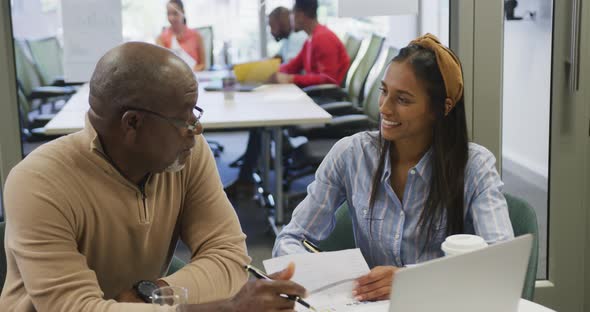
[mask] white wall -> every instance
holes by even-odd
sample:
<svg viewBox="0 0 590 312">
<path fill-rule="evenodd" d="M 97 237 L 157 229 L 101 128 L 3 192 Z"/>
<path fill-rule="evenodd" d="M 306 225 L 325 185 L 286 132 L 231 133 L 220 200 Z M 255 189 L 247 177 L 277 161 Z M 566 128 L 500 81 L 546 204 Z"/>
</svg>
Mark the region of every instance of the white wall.
<svg viewBox="0 0 590 312">
<path fill-rule="evenodd" d="M 525 11 L 536 11 L 536 17 L 533 21 L 527 16 L 524 20 L 516 21 L 505 21 L 504 41 L 503 112 L 503 157 L 505 170 L 516 171 L 543 189 L 547 188 L 549 141 L 549 126 L 550 102 L 552 25 L 551 20 L 551 0 L 521 0 L 514 15 L 521 16 L 526 15 Z"/>
<path fill-rule="evenodd" d="M 386 44 L 399 48 L 406 46 L 409 42 L 417 37 L 426 33 L 431 33 L 437 36 L 443 44 L 449 46 L 449 0 L 419 0 L 420 6 L 419 13 L 420 17 L 414 14 L 410 15 L 398 15 L 389 17 L 389 32 L 386 38 Z"/>
<path fill-rule="evenodd" d="M 420 28 L 419 30 L 420 34 L 431 33 L 437 36 L 444 45 L 449 45 L 449 0 L 420 0 Z"/>
<path fill-rule="evenodd" d="M 397 48 L 401 48 L 405 46 L 412 40 L 416 38 L 418 33 L 418 22 L 417 15 L 413 14 L 414 15 L 398 15 L 389 17 L 390 26 L 389 28 L 389 32 L 386 38 L 386 44 Z"/>
<path fill-rule="evenodd" d="M 34 39 L 55 36 L 61 31 L 61 21 L 58 8 L 47 12 L 43 12 L 41 2 L 40 0 L 13 0 L 12 13 L 12 21 L 14 37 L 20 39 Z"/>
</svg>

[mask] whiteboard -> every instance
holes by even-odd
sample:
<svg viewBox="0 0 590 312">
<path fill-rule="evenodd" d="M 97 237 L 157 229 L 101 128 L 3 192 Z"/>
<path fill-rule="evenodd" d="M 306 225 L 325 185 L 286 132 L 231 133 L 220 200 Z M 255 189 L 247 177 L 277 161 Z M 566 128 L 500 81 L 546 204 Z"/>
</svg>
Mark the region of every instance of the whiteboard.
<svg viewBox="0 0 590 312">
<path fill-rule="evenodd" d="M 121 0 L 61 0 L 62 18 L 64 45 L 64 79 L 69 82 L 86 82 L 90 80 L 93 71 L 97 62 L 104 53 L 123 42 L 122 33 L 122 11 Z"/>
<path fill-rule="evenodd" d="M 338 15 L 341 17 L 352 17 L 375 16 L 408 15 L 409 14 L 418 14 L 418 0 L 338 0 Z"/>
</svg>

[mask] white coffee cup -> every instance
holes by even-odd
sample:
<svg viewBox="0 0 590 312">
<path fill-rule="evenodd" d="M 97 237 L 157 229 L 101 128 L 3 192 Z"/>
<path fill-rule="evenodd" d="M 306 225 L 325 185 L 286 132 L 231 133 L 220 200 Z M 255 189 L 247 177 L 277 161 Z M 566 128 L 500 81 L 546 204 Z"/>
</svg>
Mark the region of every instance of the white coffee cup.
<svg viewBox="0 0 590 312">
<path fill-rule="evenodd" d="M 476 235 L 464 234 L 458 234 L 447 237 L 441 246 L 442 251 L 444 252 L 446 256 L 456 255 L 484 248 L 488 246 L 487 242 L 481 237 Z"/>
</svg>

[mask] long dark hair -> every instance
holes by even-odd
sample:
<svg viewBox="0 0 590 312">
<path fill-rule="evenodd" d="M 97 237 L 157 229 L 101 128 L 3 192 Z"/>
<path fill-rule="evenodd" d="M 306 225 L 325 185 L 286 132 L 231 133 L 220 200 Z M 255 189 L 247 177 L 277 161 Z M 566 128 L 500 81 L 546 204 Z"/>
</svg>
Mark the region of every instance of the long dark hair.
<svg viewBox="0 0 590 312">
<path fill-rule="evenodd" d="M 174 4 L 176 5 L 183 14 L 183 22 L 186 26 L 187 23 L 186 16 L 183 3 L 182 0 L 169 0 L 169 3 Z"/>
<path fill-rule="evenodd" d="M 445 100 L 447 96 L 444 82 L 433 51 L 417 45 L 409 45 L 401 50 L 391 62 L 407 62 L 411 65 L 418 80 L 422 82 L 426 88 L 430 103 L 430 107 L 436 118 L 432 131 L 431 178 L 428 197 L 418 223 L 418 229 L 424 242 L 423 251 L 434 236 L 437 228 L 446 225 L 446 235 L 462 233 L 464 229 L 463 215 L 464 205 L 464 179 L 465 169 L 468 157 L 468 140 L 464 101 L 463 95 L 446 117 L 445 114 Z M 384 141 L 380 132 L 376 139 L 379 145 L 380 153 L 379 164 L 373 178 L 369 206 L 372 215 L 378 187 L 384 169 L 386 149 L 391 145 Z M 443 223 L 446 216 L 446 224 Z"/>
</svg>

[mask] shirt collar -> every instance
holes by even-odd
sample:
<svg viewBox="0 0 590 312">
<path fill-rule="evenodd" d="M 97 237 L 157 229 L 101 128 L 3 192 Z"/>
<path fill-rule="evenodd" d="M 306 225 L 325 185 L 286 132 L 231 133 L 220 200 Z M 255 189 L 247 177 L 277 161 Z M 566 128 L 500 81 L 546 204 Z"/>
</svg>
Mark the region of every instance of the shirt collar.
<svg viewBox="0 0 590 312">
<path fill-rule="evenodd" d="M 84 131 L 85 136 L 89 143 L 88 147 L 90 151 L 91 152 L 96 153 L 102 156 L 102 157 L 106 157 L 105 153 L 97 133 L 90 121 L 87 114 L 86 113 L 83 133 Z"/>
<path fill-rule="evenodd" d="M 85 125 L 83 131 L 85 138 L 85 143 L 87 147 L 89 152 L 96 157 L 94 163 L 102 168 L 106 172 L 115 177 L 122 183 L 134 189 L 135 191 L 139 187 L 125 178 L 117 169 L 113 164 L 111 159 L 106 154 L 103 147 L 99 137 L 96 131 L 90 121 L 86 113 L 85 120 Z"/>
<path fill-rule="evenodd" d="M 322 31 L 324 27 L 324 26 L 318 23 L 316 27 L 314 29 L 311 35 L 310 37 L 309 35 L 310 38 L 317 34 L 317 33 Z"/>
<path fill-rule="evenodd" d="M 431 175 L 431 158 L 433 151 L 431 146 L 416 165 L 409 170 L 415 170 L 418 175 L 426 182 L 430 181 Z M 390 142 L 386 142 L 384 146 L 386 150 L 385 157 L 385 161 L 383 173 L 381 177 L 382 182 L 386 182 L 389 181 L 391 173 Z"/>
</svg>

